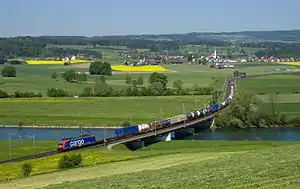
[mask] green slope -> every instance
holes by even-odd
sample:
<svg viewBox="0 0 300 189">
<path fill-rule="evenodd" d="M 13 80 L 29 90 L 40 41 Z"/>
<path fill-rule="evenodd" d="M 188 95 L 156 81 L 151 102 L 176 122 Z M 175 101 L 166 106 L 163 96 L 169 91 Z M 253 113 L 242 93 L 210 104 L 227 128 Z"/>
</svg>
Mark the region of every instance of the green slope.
<svg viewBox="0 0 300 189">
<path fill-rule="evenodd" d="M 300 158 L 299 144 L 275 148 L 262 151 L 256 151 L 245 153 L 228 154 L 217 155 L 209 158 L 200 156 L 194 157 L 194 161 L 186 162 L 184 160 L 182 164 L 163 169 L 141 171 L 133 173 L 128 173 L 88 180 L 71 182 L 66 182 L 62 184 L 47 187 L 47 189 L 63 189 L 70 188 L 74 189 L 81 188 L 103 188 L 107 189 L 112 188 L 193 188 L 197 189 L 200 188 L 297 188 L 300 184 L 300 166 L 299 162 Z"/>
</svg>

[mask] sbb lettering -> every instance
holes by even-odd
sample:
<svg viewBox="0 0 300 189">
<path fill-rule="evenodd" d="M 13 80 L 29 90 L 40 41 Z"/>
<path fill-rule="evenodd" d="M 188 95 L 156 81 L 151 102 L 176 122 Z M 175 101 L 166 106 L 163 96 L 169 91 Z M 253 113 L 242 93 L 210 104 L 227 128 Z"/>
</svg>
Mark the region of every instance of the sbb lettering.
<svg viewBox="0 0 300 189">
<path fill-rule="evenodd" d="M 72 141 L 71 140 L 70 145 L 71 147 L 76 146 L 80 146 L 84 144 L 84 139 L 80 139 L 82 140 Z"/>
</svg>

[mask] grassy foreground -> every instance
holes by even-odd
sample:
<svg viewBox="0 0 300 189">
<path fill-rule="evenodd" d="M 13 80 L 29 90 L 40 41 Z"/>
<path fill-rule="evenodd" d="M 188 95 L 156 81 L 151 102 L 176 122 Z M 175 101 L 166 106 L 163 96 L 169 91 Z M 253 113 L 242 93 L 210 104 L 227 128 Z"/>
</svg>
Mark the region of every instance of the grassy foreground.
<svg viewBox="0 0 300 189">
<path fill-rule="evenodd" d="M 53 99 L 55 98 L 29 99 L 6 99 L 0 100 L 0 107 L 5 107 L 0 109 L 0 124 L 13 124 L 15 125 L 21 122 L 25 125 L 70 125 L 74 126 L 80 124 L 98 126 L 102 125 L 107 126 L 112 126 L 121 125 L 126 120 L 132 119 L 132 123 L 146 123 L 154 120 L 155 119 L 160 119 L 161 107 L 163 112 L 162 116 L 164 117 L 177 115 L 183 112 L 183 103 L 185 112 L 204 107 L 204 103 L 208 103 L 211 97 L 209 96 L 183 96 L 179 97 L 172 96 L 168 97 L 115 97 L 93 98 L 81 98 L 77 99 L 71 98 Z"/>
<path fill-rule="evenodd" d="M 11 158 L 15 158 L 27 156 L 45 152 L 50 151 L 56 150 L 57 145 L 57 141 L 52 141 L 36 140 L 35 143 L 35 148 L 34 148 L 32 140 L 12 140 L 11 143 Z M 0 157 L 0 161 L 6 160 L 9 159 L 9 144 L 7 140 L 0 140 L 0 152 L 1 150 Z"/>
<path fill-rule="evenodd" d="M 82 181 L 66 182 L 62 184 L 46 187 L 47 189 L 86 188 L 171 188 L 175 186 L 178 188 L 251 188 L 295 188 L 299 187 L 300 181 L 300 171 L 298 162 L 300 161 L 299 145 L 295 145 L 287 146 L 260 151 L 256 151 L 240 153 L 220 153 L 215 155 L 203 153 L 193 157 L 194 159 L 189 161 L 185 160 L 181 160 L 179 155 L 179 161 L 183 162 L 178 165 L 174 164 L 169 167 L 165 167 L 157 161 L 151 162 L 145 162 L 147 166 L 153 163 L 165 169 L 157 168 L 153 170 L 145 170 L 131 172 L 124 174 L 117 174 L 113 176 L 106 176 Z"/>
<path fill-rule="evenodd" d="M 292 164 L 300 159 L 299 152 L 299 148 L 300 144 L 295 142 L 282 142 L 246 141 L 240 142 L 218 141 L 172 141 L 170 142 L 162 142 L 134 152 L 129 151 L 121 146 L 111 151 L 104 149 L 97 149 L 82 151 L 84 159 L 83 165 L 87 167 L 58 172 L 57 163 L 59 155 L 29 161 L 33 166 L 33 175 L 37 175 L 30 177 L 7 182 L 0 183 L 0 188 L 22 188 L 43 187 L 48 185 L 61 183 L 63 184 L 50 186 L 50 188 L 160 188 L 169 188 L 175 185 L 181 188 L 198 188 L 203 186 L 210 187 L 222 186 L 224 184 L 229 186 L 228 179 L 232 179 L 234 186 L 243 186 L 243 184 L 250 184 L 253 182 L 245 183 L 245 179 L 249 179 L 254 181 L 261 178 L 249 172 L 257 173 L 276 178 L 278 171 L 274 168 L 283 166 L 287 168 L 280 170 L 286 173 L 290 169 L 292 174 L 296 168 L 296 164 Z M 22 177 L 20 173 L 20 167 L 23 162 L 0 165 L 0 174 L 1 181 Z M 278 160 L 283 160 L 279 165 Z M 42 173 L 47 173 L 49 174 L 39 175 Z M 90 179 L 92 180 L 82 181 L 85 179 Z M 64 182 L 66 181 L 77 181 L 75 182 Z M 271 169 L 271 165 L 276 167 Z M 265 172 L 260 172 L 265 168 Z M 239 178 L 244 178 L 239 181 Z M 247 175 L 243 174 L 244 171 Z"/>
</svg>

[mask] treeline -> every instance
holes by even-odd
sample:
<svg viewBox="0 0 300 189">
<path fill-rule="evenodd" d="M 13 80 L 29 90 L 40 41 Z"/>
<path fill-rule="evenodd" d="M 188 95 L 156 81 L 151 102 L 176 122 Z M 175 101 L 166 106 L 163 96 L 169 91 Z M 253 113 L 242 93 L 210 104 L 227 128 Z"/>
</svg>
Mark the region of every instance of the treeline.
<svg viewBox="0 0 300 189">
<path fill-rule="evenodd" d="M 88 97 L 109 97 L 132 96 L 172 96 L 195 95 L 212 95 L 212 101 L 215 103 L 221 95 L 222 91 L 215 91 L 213 87 L 199 87 L 197 84 L 190 88 L 183 88 L 183 81 L 179 80 L 174 81 L 172 88 L 168 87 L 168 78 L 165 74 L 153 72 L 149 77 L 146 87 L 144 84 L 144 78 L 140 75 L 136 80 L 127 75 L 125 81 L 127 87 L 119 89 L 115 89 L 106 83 L 106 78 L 102 75 L 96 78 L 96 80 L 93 86 L 87 87 L 79 94 L 78 93 L 74 94 L 58 88 L 48 88 L 46 92 L 48 97 L 71 97 L 75 96 Z M 66 70 L 62 75 L 63 79 L 67 82 L 72 83 L 82 83 L 87 82 L 87 74 L 83 73 L 78 73 L 71 69 L 72 70 Z M 26 92 L 20 92 L 18 91 L 13 94 L 10 94 L 0 89 L 0 98 L 25 98 L 40 97 L 44 96 L 40 93 Z M 57 80 L 59 76 L 54 72 L 51 77 L 52 79 Z M 214 82 L 218 82 L 215 79 Z"/>
<path fill-rule="evenodd" d="M 85 54 L 99 58 L 103 57 L 101 53 L 88 49 L 68 49 L 51 47 L 53 48 L 47 48 L 48 45 L 90 45 L 97 46 L 95 45 L 108 46 L 125 46 L 134 49 L 140 48 L 145 49 L 149 49 L 154 52 L 161 52 L 167 50 L 171 52 L 178 51 L 182 45 L 202 45 L 213 46 L 230 47 L 233 45 L 231 42 L 217 38 L 217 34 L 207 35 L 209 34 L 190 33 L 188 34 L 156 35 L 111 36 L 97 37 L 92 37 L 60 36 L 26 37 L 0 38 L 0 52 L 2 49 L 7 57 L 33 57 L 54 56 L 58 57 L 73 54 Z M 242 47 L 264 48 L 267 50 L 260 51 L 255 54 L 259 57 L 264 56 L 273 56 L 288 57 L 292 56 L 299 57 L 299 43 L 270 42 L 246 42 L 239 45 Z"/>
<path fill-rule="evenodd" d="M 291 57 L 300 57 L 300 45 L 299 43 L 295 43 L 275 42 L 261 42 L 257 43 L 251 42 L 253 43 L 245 43 L 241 44 L 241 47 L 263 48 L 264 48 L 264 50 L 260 50 L 255 53 L 256 56 L 259 57 L 270 57 L 270 56 L 286 58 Z"/>
<path fill-rule="evenodd" d="M 72 55 L 84 55 L 84 57 L 89 58 L 93 58 L 102 59 L 102 53 L 98 51 L 95 51 L 87 49 L 80 49 L 62 48 L 52 47 L 50 48 L 44 48 L 41 53 L 41 57 L 61 57 L 59 58 L 69 57 Z"/>
<path fill-rule="evenodd" d="M 267 112 L 265 110 L 262 106 L 263 103 L 254 95 L 245 93 L 240 93 L 234 97 L 230 104 L 230 108 L 226 112 L 218 114 L 216 117 L 215 123 L 216 127 L 223 128 L 259 128 L 282 127 L 286 127 L 290 126 L 299 127 L 300 125 L 300 117 L 289 117 L 285 114 L 277 112 L 273 107 L 271 111 Z M 272 100 L 272 96 L 270 98 L 273 104 L 274 102 Z"/>
<path fill-rule="evenodd" d="M 19 37 L 21 38 L 0 38 L 0 51 L 4 51 L 5 56 L 9 58 L 12 57 L 36 57 L 41 56 L 42 52 L 42 50 L 48 45 L 39 41 L 35 41 L 30 39 L 32 38 Z"/>
<path fill-rule="evenodd" d="M 90 87 L 86 87 L 82 93 L 78 96 L 85 97 L 108 97 L 131 96 L 154 96 L 191 95 L 214 95 L 218 94 L 220 96 L 221 91 L 216 92 L 212 87 L 199 87 L 196 85 L 191 88 L 184 88 L 182 80 L 177 80 L 173 82 L 173 88 L 167 88 L 168 81 L 167 76 L 163 74 L 154 72 L 150 75 L 147 86 L 143 86 L 144 80 L 142 76 L 137 79 L 133 79 L 129 76 L 127 76 L 125 81 L 128 86 L 125 88 L 119 89 L 115 89 L 107 84 L 104 75 L 97 78 L 94 85 Z M 74 94 L 68 93 L 62 89 L 58 89 L 52 88 L 47 90 L 47 96 L 52 97 L 67 97 L 74 96 Z"/>
<path fill-rule="evenodd" d="M 40 93 L 28 92 L 23 92 L 17 91 L 12 94 L 10 94 L 2 90 L 0 90 L 0 98 L 29 98 L 42 97 L 44 96 Z"/>
</svg>

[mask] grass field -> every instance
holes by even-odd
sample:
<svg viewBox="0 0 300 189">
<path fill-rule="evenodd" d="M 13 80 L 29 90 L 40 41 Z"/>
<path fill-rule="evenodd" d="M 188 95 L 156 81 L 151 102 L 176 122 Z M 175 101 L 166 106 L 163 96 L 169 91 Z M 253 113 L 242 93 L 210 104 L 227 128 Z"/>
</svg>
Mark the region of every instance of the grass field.
<svg viewBox="0 0 300 189">
<path fill-rule="evenodd" d="M 65 70 L 73 68 L 75 71 L 88 72 L 88 65 L 82 64 L 76 65 L 65 66 L 59 65 L 20 65 L 16 66 L 17 76 L 16 78 L 5 78 L 0 76 L 0 85 L 2 90 L 12 93 L 18 90 L 22 92 L 40 92 L 45 95 L 48 88 L 61 88 L 74 94 L 82 93 L 85 87 L 92 87 L 95 81 L 97 76 L 88 76 L 88 83 L 69 83 L 65 82 L 61 75 Z M 198 65 L 184 65 L 172 66 L 168 65 L 164 68 L 169 69 L 169 73 L 165 73 L 168 77 L 168 86 L 172 87 L 174 81 L 179 79 L 183 81 L 184 87 L 191 87 L 197 84 L 199 87 L 207 87 L 212 86 L 213 82 L 214 82 L 213 77 L 219 81 L 213 86 L 218 89 L 222 89 L 225 76 L 232 75 L 232 70 L 223 70 L 221 71 Z M 114 88 L 124 88 L 128 86 L 125 81 L 126 75 L 131 75 L 132 79 L 136 79 L 141 75 L 144 79 L 144 85 L 147 85 L 149 76 L 152 73 L 134 73 L 118 72 L 113 74 L 113 76 L 107 76 L 106 79 L 107 83 Z M 58 81 L 52 79 L 51 76 L 55 71 L 59 76 Z M 0 65 L 0 69 L 1 71 L 4 65 Z"/>
<path fill-rule="evenodd" d="M 174 141 L 170 142 L 162 142 L 134 152 L 130 152 L 120 146 L 116 150 L 110 151 L 103 149 L 95 149 L 84 152 L 84 164 L 86 167 L 57 172 L 56 163 L 58 159 L 59 155 L 30 161 L 33 165 L 33 176 L 28 178 L 19 179 L 14 181 L 4 182 L 0 183 L 0 188 L 38 188 L 50 185 L 48 188 L 169 188 L 175 186 L 181 188 L 218 188 L 223 187 L 248 188 L 260 186 L 271 186 L 274 184 L 286 184 L 288 178 L 299 172 L 298 167 L 294 163 L 300 159 L 299 152 L 299 143 L 295 142 L 265 142 L 261 141 L 251 142 L 246 141 L 240 142 L 218 141 Z M 2 181 L 21 177 L 18 167 L 23 163 L 10 163 L 8 164 L 0 165 L 0 171 Z M 272 184 L 267 181 L 273 177 Z M 36 175 L 42 173 L 49 173 L 42 175 Z M 294 180 L 294 182 L 299 182 L 299 180 Z M 281 164 L 277 162 L 281 160 Z"/>
<path fill-rule="evenodd" d="M 212 98 L 209 96 L 183 96 L 179 97 L 172 96 L 168 97 L 115 97 L 93 98 L 81 98 L 77 99 L 71 98 L 56 99 L 52 98 L 32 99 L 4 99 L 0 100 L 0 106 L 4 108 L 0 108 L 0 124 L 17 124 L 21 121 L 25 125 L 71 125 L 75 126 L 81 124 L 98 126 L 102 125 L 107 126 L 112 126 L 121 125 L 126 120 L 132 119 L 132 123 L 147 123 L 156 119 L 160 118 L 162 107 L 162 117 L 172 116 L 183 113 L 183 107 L 185 113 L 191 110 L 199 109 L 204 107 L 204 103 L 208 104 L 208 101 Z"/>
<path fill-rule="evenodd" d="M 263 111 L 272 111 L 272 104 L 270 98 L 273 97 L 275 105 L 275 110 L 278 112 L 284 113 L 290 116 L 300 116 L 300 111 L 299 107 L 300 103 L 300 95 L 294 93 L 300 93 L 299 83 L 300 75 L 294 74 L 289 75 L 282 75 L 266 76 L 254 78 L 248 78 L 238 81 L 238 90 L 241 91 L 248 92 L 256 94 L 263 100 L 264 104 L 262 103 Z"/>
<path fill-rule="evenodd" d="M 57 142 L 58 141 L 52 141 L 36 140 L 35 143 L 35 149 L 33 144 L 33 140 L 11 140 L 11 158 L 14 158 L 26 156 L 33 155 L 37 153 L 41 153 L 49 151 L 56 150 Z M 9 145 L 8 140 L 0 140 L 0 152 L 1 150 L 0 157 L 0 161 L 6 160 L 9 159 Z"/>
<path fill-rule="evenodd" d="M 263 107 L 263 111 L 267 111 L 271 112 L 272 110 L 271 96 L 274 100 L 274 104 L 275 103 L 274 107 L 276 112 L 284 113 L 288 115 L 289 116 L 300 116 L 300 108 L 299 110 L 300 102 L 300 94 L 277 94 L 279 95 L 274 94 L 272 95 L 258 95 L 258 96 L 264 103 L 262 107 Z"/>
<path fill-rule="evenodd" d="M 264 93 L 266 94 L 271 93 L 288 94 L 292 94 L 296 92 L 300 93 L 299 82 L 300 78 L 300 74 L 298 75 L 283 75 L 269 76 L 253 78 L 249 78 L 241 80 L 238 83 L 239 90 L 255 93 L 260 94 Z"/>
<path fill-rule="evenodd" d="M 160 109 L 163 108 L 164 116 L 171 116 L 182 112 L 182 103 L 185 103 L 185 111 L 192 110 L 195 105 L 194 99 L 191 95 L 190 97 L 155 97 L 127 98 L 129 97 L 111 98 L 66 99 L 66 102 L 61 101 L 49 102 L 47 98 L 37 101 L 17 101 L 9 99 L 0 101 L 1 107 L 5 107 L 0 110 L 0 124 L 17 124 L 21 122 L 32 125 L 77 125 L 86 122 L 87 125 L 119 125 L 125 120 L 132 116 L 133 123 L 149 122 L 153 120 L 155 116 L 159 118 Z M 45 95 L 48 88 L 60 88 L 76 95 L 82 93 L 84 88 L 89 86 L 93 86 L 96 76 L 88 76 L 88 82 L 83 84 L 75 83 L 66 83 L 60 75 L 58 81 L 51 79 L 51 75 L 55 72 L 60 74 L 69 68 L 85 72 L 89 70 L 87 64 L 67 66 L 57 65 L 21 65 L 15 66 L 17 70 L 17 78 L 6 78 L 0 77 L 0 85 L 2 90 L 12 93 L 18 90 L 22 92 L 40 92 Z M 226 76 L 232 76 L 235 69 L 225 69 L 219 70 L 199 65 L 163 65 L 169 72 L 165 73 L 168 77 L 169 87 L 172 87 L 174 80 L 182 80 L 185 87 L 192 87 L 197 84 L 200 87 L 212 87 L 222 90 Z M 246 79 L 238 82 L 238 90 L 260 93 L 279 92 L 282 94 L 287 94 L 300 91 L 298 83 L 299 76 L 295 75 L 289 76 L 272 76 L 257 78 Z M 237 64 L 235 68 L 250 74 L 278 73 L 274 68 L 279 68 L 297 70 L 296 66 L 263 63 Z M 146 86 L 150 73 L 127 73 L 117 72 L 112 76 L 106 77 L 107 83 L 114 88 L 122 88 L 127 87 L 125 80 L 127 74 L 132 76 L 133 80 L 142 75 Z M 197 97 L 196 108 L 202 108 L 210 96 Z M 283 108 L 293 109 L 292 104 L 283 106 Z M 0 70 L 3 66 L 4 65 L 0 65 Z"/>
</svg>

